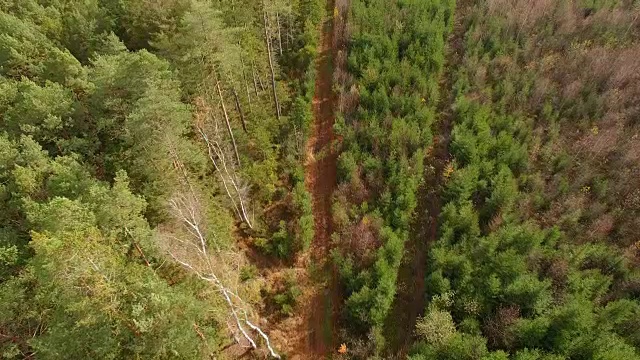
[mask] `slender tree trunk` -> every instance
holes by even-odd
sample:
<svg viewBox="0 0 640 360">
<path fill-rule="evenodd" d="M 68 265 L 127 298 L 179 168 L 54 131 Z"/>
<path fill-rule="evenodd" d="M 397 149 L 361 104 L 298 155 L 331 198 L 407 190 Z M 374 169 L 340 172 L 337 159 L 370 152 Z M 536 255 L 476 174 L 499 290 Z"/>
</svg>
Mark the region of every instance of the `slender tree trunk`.
<svg viewBox="0 0 640 360">
<path fill-rule="evenodd" d="M 279 53 L 282 58 L 283 54 L 283 50 L 281 32 L 281 27 L 280 23 L 279 14 L 280 13 L 276 12 L 276 18 L 278 33 L 279 52 Z"/>
<path fill-rule="evenodd" d="M 251 98 L 249 86 L 247 82 L 247 80 L 244 61 L 242 56 L 240 57 L 243 82 L 246 91 L 249 107 L 249 111 L 250 115 L 253 115 L 252 101 Z"/>
<path fill-rule="evenodd" d="M 247 133 L 247 128 L 244 114 L 241 107 L 238 94 L 235 88 L 235 85 L 232 85 L 232 90 L 234 97 L 236 108 L 239 114 L 242 126 L 244 132 Z"/>
<path fill-rule="evenodd" d="M 252 59 L 251 65 L 252 75 L 255 93 L 257 98 L 258 96 L 259 98 L 258 84 L 254 62 Z"/>
<path fill-rule="evenodd" d="M 239 168 L 241 165 L 241 161 L 240 163 L 239 155 L 236 144 L 232 129 L 230 125 L 229 117 L 227 112 L 222 93 L 219 80 L 216 83 L 217 90 L 220 100 L 226 124 L 232 143 L 236 157 L 237 163 Z"/>
<path fill-rule="evenodd" d="M 210 139 L 202 129 L 197 128 L 201 135 L 207 146 L 209 157 L 222 181 L 225 189 L 234 207 L 234 209 L 242 221 L 243 220 L 251 229 L 253 227 L 248 217 L 247 210 L 240 186 L 237 180 L 237 176 L 233 169 L 230 172 L 227 166 L 224 154 L 224 150 L 215 139 Z M 238 209 L 236 202 L 229 189 L 228 184 L 232 185 L 239 202 L 240 208 Z M 216 157 L 220 162 L 216 161 Z"/>
<path fill-rule="evenodd" d="M 296 23 L 295 18 L 289 17 L 288 20 L 288 25 L 287 29 L 288 33 L 287 40 L 288 38 L 288 45 L 290 49 L 293 46 L 295 38 L 293 34 L 294 29 L 296 25 Z"/>
<path fill-rule="evenodd" d="M 263 82 L 259 71 L 257 71 L 257 76 L 259 87 L 260 85 L 261 92 L 265 92 L 267 91 L 265 86 Z"/>
<path fill-rule="evenodd" d="M 236 88 L 236 83 L 233 77 L 233 75 L 228 75 L 228 78 L 231 84 L 232 93 L 233 93 L 236 110 L 238 112 L 241 122 L 242 127 L 244 132 L 247 133 L 246 119 L 245 118 Z"/>
<path fill-rule="evenodd" d="M 285 24 L 286 28 L 285 33 L 285 46 L 287 50 L 289 50 L 291 46 L 291 25 L 292 27 L 291 20 L 291 16 L 287 16 L 285 19 Z"/>
<path fill-rule="evenodd" d="M 276 87 L 275 75 L 272 58 L 271 51 L 271 47 L 270 43 L 268 30 L 267 15 L 265 6 L 263 0 L 263 18 L 264 24 L 265 42 L 267 47 L 267 51 L 268 57 L 271 76 L 271 84 L 273 96 L 274 103 L 276 110 L 277 119 L 280 120 L 280 108 L 277 96 Z"/>
<path fill-rule="evenodd" d="M 211 142 L 206 134 L 202 128 L 198 127 L 198 130 L 200 133 L 207 146 L 208 154 L 209 157 L 216 170 L 219 175 L 222 182 L 225 190 L 229 198 L 232 203 L 235 212 L 242 221 L 244 216 L 238 207 L 236 202 L 230 190 L 226 178 L 225 180 L 225 173 L 226 173 L 229 177 L 231 182 L 233 180 L 229 174 L 225 166 L 219 166 L 216 160 L 216 156 L 224 163 L 224 158 L 221 150 L 216 148 L 216 146 Z M 222 170 L 225 170 L 224 174 Z"/>
<path fill-rule="evenodd" d="M 188 235 L 182 235 L 169 233 L 164 236 L 169 244 L 168 255 L 174 260 L 203 280 L 213 285 L 222 295 L 227 305 L 230 317 L 234 320 L 236 328 L 252 348 L 257 350 L 258 346 L 251 331 L 245 328 L 245 326 L 258 333 L 260 337 L 265 342 L 271 356 L 280 360 L 280 355 L 276 353 L 271 344 L 270 339 L 266 333 L 249 319 L 250 307 L 245 300 L 238 295 L 234 290 L 227 285 L 229 275 L 228 271 L 229 267 L 225 259 L 218 249 L 212 255 L 208 250 L 209 239 L 205 236 L 206 232 L 201 227 L 202 220 L 196 194 L 192 192 L 188 194 L 182 194 L 175 196 L 169 202 L 171 214 L 181 223 L 182 231 Z M 171 252 L 175 249 L 183 250 L 178 253 Z M 186 251 L 187 256 L 178 256 Z M 234 337 L 238 341 L 234 331 Z"/>
</svg>

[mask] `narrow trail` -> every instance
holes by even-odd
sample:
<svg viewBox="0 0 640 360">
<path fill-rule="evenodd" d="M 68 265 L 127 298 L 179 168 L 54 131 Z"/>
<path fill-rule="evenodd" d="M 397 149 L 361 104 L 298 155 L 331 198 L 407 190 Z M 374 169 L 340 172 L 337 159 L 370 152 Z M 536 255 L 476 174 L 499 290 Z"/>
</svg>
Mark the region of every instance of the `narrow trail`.
<svg viewBox="0 0 640 360">
<path fill-rule="evenodd" d="M 315 225 L 315 235 L 310 249 L 311 263 L 325 275 L 318 285 L 309 305 L 309 313 L 308 352 L 305 359 L 323 359 L 334 349 L 335 333 L 333 326 L 336 316 L 336 307 L 340 302 L 334 268 L 328 263 L 332 232 L 332 217 L 331 213 L 332 195 L 337 183 L 337 154 L 332 145 L 334 138 L 333 126 L 335 121 L 336 96 L 333 91 L 333 73 L 335 52 L 334 43 L 333 18 L 329 15 L 322 26 L 319 52 L 316 65 L 316 80 L 313 107 L 314 118 L 311 135 L 306 146 L 307 152 L 305 168 L 305 184 L 311 194 Z M 330 0 L 327 3 L 327 14 L 332 14 L 334 9 L 334 2 Z"/>
<path fill-rule="evenodd" d="M 445 71 L 440 81 L 441 97 L 437 105 L 438 120 L 433 126 L 433 145 L 428 149 L 425 159 L 425 167 L 424 182 L 419 190 L 419 196 L 410 238 L 407 243 L 398 278 L 398 292 L 385 327 L 385 334 L 389 344 L 389 355 L 401 359 L 405 358 L 414 340 L 414 330 L 417 319 L 423 315 L 426 304 L 426 287 L 425 280 L 429 246 L 437 240 L 439 220 L 442 205 L 442 196 L 446 181 L 445 170 L 450 161 L 449 146 L 454 117 L 453 105 L 456 97 L 453 88 L 455 77 L 455 71 L 461 64 L 464 54 L 464 35 L 466 30 L 462 21 L 470 0 L 459 0 L 456 7 L 453 30 L 449 35 L 447 41 Z"/>
</svg>

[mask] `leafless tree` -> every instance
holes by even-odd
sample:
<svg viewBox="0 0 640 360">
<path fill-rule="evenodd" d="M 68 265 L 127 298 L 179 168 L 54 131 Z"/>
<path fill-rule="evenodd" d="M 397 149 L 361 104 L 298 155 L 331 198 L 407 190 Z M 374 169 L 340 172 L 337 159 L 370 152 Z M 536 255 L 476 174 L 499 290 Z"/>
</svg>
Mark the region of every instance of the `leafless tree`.
<svg viewBox="0 0 640 360">
<path fill-rule="evenodd" d="M 251 117 L 253 114 L 253 108 L 251 96 L 250 91 L 250 87 L 247 81 L 243 56 L 243 54 L 241 54 L 240 58 L 241 66 L 241 70 L 242 74 L 243 82 L 245 86 L 247 101 L 249 105 L 249 116 Z M 257 94 L 257 90 L 256 88 L 256 92 Z"/>
<path fill-rule="evenodd" d="M 256 96 L 258 97 L 260 96 L 260 92 L 264 92 L 265 88 L 261 78 L 260 74 L 256 68 L 255 61 L 251 61 L 252 74 Z"/>
<path fill-rule="evenodd" d="M 184 173 L 183 185 L 179 190 L 169 201 L 169 209 L 176 223 L 171 229 L 161 233 L 161 246 L 173 260 L 198 277 L 212 285 L 221 295 L 227 307 L 232 324 L 227 323 L 237 342 L 241 345 L 257 349 L 257 337 L 263 339 L 271 357 L 280 358 L 274 349 L 267 334 L 258 325 L 250 305 L 239 295 L 237 278 L 241 255 L 232 249 L 226 249 L 221 245 L 215 232 L 207 228 L 202 204 L 194 188 L 189 184 L 187 174 Z M 178 168 L 184 169 L 179 159 L 173 159 Z"/>
<path fill-rule="evenodd" d="M 276 12 L 276 19 L 277 27 L 279 52 L 280 56 L 283 56 L 283 47 L 282 43 L 281 26 L 279 12 Z"/>
<path fill-rule="evenodd" d="M 271 78 L 271 82 L 274 104 L 276 111 L 277 119 L 279 120 L 281 115 L 280 112 L 280 107 L 277 95 L 276 88 L 275 72 L 273 62 L 272 56 L 271 52 L 270 37 L 268 29 L 268 24 L 266 8 L 264 1 L 263 2 L 263 21 L 265 41 L 267 49 L 268 61 L 270 70 Z"/>
<path fill-rule="evenodd" d="M 220 102 L 224 117 L 226 125 L 233 147 L 234 152 L 238 167 L 241 164 L 237 147 L 234 135 L 230 123 L 228 114 L 226 108 L 219 80 L 216 82 L 217 94 L 218 92 Z"/>
<path fill-rule="evenodd" d="M 234 99 L 236 110 L 238 113 L 244 133 L 248 133 L 245 116 L 240 102 L 240 98 L 236 89 L 236 83 L 232 76 L 228 76 L 228 78 L 231 84 L 231 88 Z"/>
<path fill-rule="evenodd" d="M 247 211 L 245 196 L 246 198 L 244 187 L 239 183 L 239 179 L 236 174 L 233 168 L 229 165 L 225 155 L 225 150 L 218 140 L 209 137 L 202 127 L 198 127 L 198 131 L 206 145 L 208 152 L 208 156 L 220 178 L 227 195 L 231 201 L 236 214 L 252 229 L 252 224 Z"/>
<path fill-rule="evenodd" d="M 237 171 L 238 163 L 234 163 L 239 160 L 237 156 L 230 155 L 234 150 L 230 148 L 229 142 L 225 138 L 225 132 L 222 127 L 218 118 L 207 104 L 205 99 L 200 98 L 196 102 L 197 109 L 195 126 L 198 133 L 205 144 L 207 149 L 207 154 L 219 177 L 224 190 L 231 202 L 233 209 L 237 216 L 251 228 L 253 227 L 252 222 L 248 214 L 247 203 L 248 191 Z M 225 128 L 229 131 L 230 127 L 227 117 Z"/>
</svg>

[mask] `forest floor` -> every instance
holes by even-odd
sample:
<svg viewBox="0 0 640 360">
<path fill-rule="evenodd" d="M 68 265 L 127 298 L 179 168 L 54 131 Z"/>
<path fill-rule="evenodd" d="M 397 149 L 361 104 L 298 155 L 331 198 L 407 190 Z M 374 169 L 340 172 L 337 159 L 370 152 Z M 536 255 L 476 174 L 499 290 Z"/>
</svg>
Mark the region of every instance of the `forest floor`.
<svg viewBox="0 0 640 360">
<path fill-rule="evenodd" d="M 326 18 L 322 25 L 316 65 L 316 81 L 313 102 L 313 122 L 310 136 L 306 145 L 305 176 L 305 184 L 312 197 L 315 234 L 308 253 L 303 254 L 296 262 L 298 285 L 302 290 L 294 316 L 277 325 L 278 338 L 283 350 L 289 359 L 325 359 L 331 357 L 331 353 L 337 350 L 335 329 L 334 325 L 337 317 L 337 305 L 341 303 L 335 270 L 330 260 L 332 225 L 331 209 L 333 192 L 337 184 L 337 153 L 333 145 L 334 135 L 333 129 L 337 97 L 333 90 L 333 75 L 335 50 L 333 24 L 334 2 L 329 0 L 327 4 Z"/>
<path fill-rule="evenodd" d="M 315 235 L 311 248 L 311 262 L 315 266 L 323 269 L 324 278 L 315 294 L 315 298 L 308 305 L 311 312 L 309 319 L 309 356 L 324 358 L 334 350 L 334 324 L 336 315 L 335 306 L 340 303 L 334 269 L 329 260 L 332 229 L 332 195 L 337 183 L 337 154 L 332 144 L 334 137 L 333 127 L 335 120 L 336 97 L 333 90 L 333 62 L 335 51 L 333 47 L 333 19 L 329 15 L 323 25 L 320 42 L 321 46 L 316 67 L 316 82 L 313 103 L 314 121 L 311 135 L 307 144 L 306 174 L 305 178 L 307 189 L 311 192 L 315 225 Z M 327 1 L 327 14 L 333 14 L 333 1 Z"/>
<path fill-rule="evenodd" d="M 429 246 L 437 240 L 439 220 L 442 205 L 441 200 L 447 177 L 445 173 L 450 162 L 449 146 L 454 114 L 452 107 L 455 99 L 455 94 L 453 90 L 455 71 L 463 59 L 465 27 L 461 20 L 468 1 L 459 1 L 455 12 L 454 27 L 447 40 L 445 71 L 440 81 L 441 96 L 437 106 L 437 120 L 433 127 L 433 145 L 427 149 L 425 160 L 425 169 L 424 180 L 419 190 L 418 204 L 414 217 L 411 234 L 406 246 L 398 277 L 398 291 L 384 329 L 389 351 L 388 356 L 405 359 L 412 343 L 416 321 L 423 315 L 426 304 L 426 287 L 425 280 Z"/>
<path fill-rule="evenodd" d="M 336 165 L 337 161 L 337 154 L 332 144 L 334 137 L 333 127 L 335 120 L 336 97 L 333 90 L 333 62 L 335 51 L 333 47 L 333 18 L 328 16 L 322 28 L 319 52 L 316 67 L 316 81 L 313 102 L 314 121 L 311 135 L 307 144 L 307 156 L 305 170 L 305 180 L 307 188 L 311 192 L 315 227 L 315 233 L 310 252 L 312 266 L 320 269 L 323 275 L 316 285 L 315 294 L 307 305 L 309 324 L 308 352 L 304 358 L 324 358 L 334 350 L 334 324 L 336 315 L 335 306 L 340 303 L 334 269 L 329 260 L 332 229 L 332 195 L 337 183 Z M 333 1 L 327 1 L 327 14 L 333 14 Z"/>
</svg>

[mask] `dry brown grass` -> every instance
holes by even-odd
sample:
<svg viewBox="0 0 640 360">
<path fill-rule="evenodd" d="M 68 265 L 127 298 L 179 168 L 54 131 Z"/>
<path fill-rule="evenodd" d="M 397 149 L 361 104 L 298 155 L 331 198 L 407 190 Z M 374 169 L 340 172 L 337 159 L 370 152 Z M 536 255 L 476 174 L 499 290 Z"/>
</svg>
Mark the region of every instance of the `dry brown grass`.
<svg viewBox="0 0 640 360">
<path fill-rule="evenodd" d="M 539 21 L 550 16 L 552 14 L 557 2 L 556 0 L 488 0 L 486 5 L 489 16 L 503 18 L 506 20 L 510 27 L 518 31 L 531 29 Z"/>
<path fill-rule="evenodd" d="M 584 135 L 573 145 L 573 152 L 578 154 L 584 151 L 586 156 L 591 156 L 592 161 L 596 157 L 602 157 L 607 155 L 621 145 L 621 140 L 625 134 L 624 133 L 624 124 L 620 122 L 618 118 L 612 116 L 600 122 L 599 126 L 595 126 L 589 131 L 584 133 Z"/>
<path fill-rule="evenodd" d="M 595 220 L 591 225 L 589 234 L 593 237 L 605 237 L 609 235 L 614 228 L 615 223 L 615 219 L 612 214 L 606 213 L 608 214 L 604 214 Z"/>
</svg>

